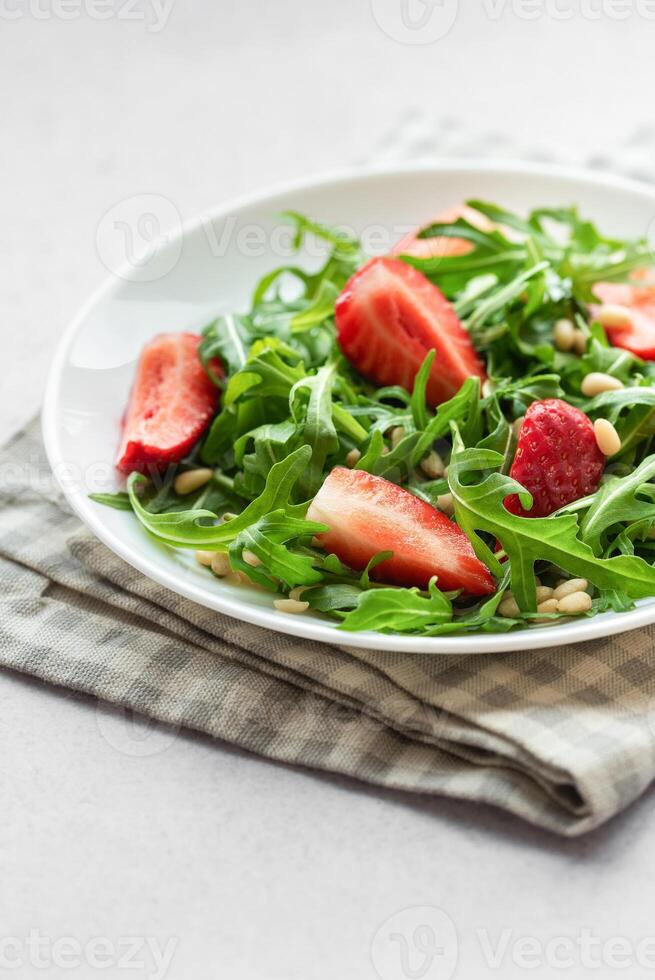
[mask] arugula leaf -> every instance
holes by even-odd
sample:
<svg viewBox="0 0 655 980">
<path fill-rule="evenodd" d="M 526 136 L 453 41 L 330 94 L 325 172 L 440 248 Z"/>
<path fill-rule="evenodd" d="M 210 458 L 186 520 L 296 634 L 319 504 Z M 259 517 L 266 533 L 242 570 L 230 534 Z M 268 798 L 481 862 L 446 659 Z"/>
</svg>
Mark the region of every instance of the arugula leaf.
<svg viewBox="0 0 655 980">
<path fill-rule="evenodd" d="M 632 386 L 616 390 L 606 391 L 588 400 L 584 407 L 588 414 L 600 413 L 616 424 L 622 411 L 626 408 L 631 408 L 637 405 L 644 405 L 655 409 L 655 388 L 648 386 Z"/>
<path fill-rule="evenodd" d="M 301 429 L 303 441 L 312 449 L 311 461 L 307 473 L 302 476 L 301 483 L 305 496 L 310 497 L 315 495 L 321 485 L 323 471 L 327 457 L 337 452 L 339 445 L 337 433 L 332 414 L 333 409 L 332 390 L 336 374 L 336 365 L 332 363 L 323 367 L 313 376 L 306 376 L 296 383 L 290 393 L 289 399 L 292 412 Z M 304 419 L 300 422 L 297 395 L 307 389 L 309 393 L 304 412 Z"/>
<path fill-rule="evenodd" d="M 617 524 L 647 520 L 651 523 L 655 520 L 655 502 L 638 499 L 637 494 L 645 484 L 655 476 L 655 455 L 650 455 L 633 472 L 622 478 L 618 477 L 602 485 L 593 497 L 591 505 L 582 518 L 580 525 L 580 539 L 592 548 L 595 554 L 601 554 L 601 537 L 607 529 Z"/>
<path fill-rule="evenodd" d="M 338 628 L 344 630 L 377 630 L 381 632 L 395 631 L 399 632 L 418 631 L 447 622 L 452 618 L 452 605 L 448 597 L 439 591 L 434 579 L 430 582 L 428 597 L 422 595 L 418 589 L 388 588 L 362 592 L 356 609 L 348 613 Z"/>
<path fill-rule="evenodd" d="M 467 319 L 465 325 L 473 335 L 493 317 L 520 297 L 528 283 L 547 269 L 549 264 L 545 261 L 540 261 L 519 274 L 507 284 L 479 304 L 475 310 Z M 527 313 L 531 309 L 527 307 Z"/>
<path fill-rule="evenodd" d="M 429 422 L 417 441 L 413 452 L 412 461 L 416 466 L 430 449 L 435 441 L 448 433 L 452 423 L 467 420 L 476 417 L 479 410 L 480 392 L 480 379 L 476 377 L 468 377 L 459 391 L 449 400 L 438 406 L 436 413 Z"/>
<path fill-rule="evenodd" d="M 295 248 L 300 249 L 305 234 L 310 233 L 334 246 L 335 250 L 348 254 L 360 255 L 359 242 L 343 230 L 314 221 L 294 210 L 287 210 L 282 213 L 282 217 L 286 218 L 296 226 L 296 235 L 294 243 Z"/>
<path fill-rule="evenodd" d="M 335 302 L 340 290 L 330 279 L 323 279 L 320 284 L 317 293 L 303 310 L 295 314 L 291 321 L 291 329 L 293 333 L 299 333 L 307 330 L 323 322 L 334 314 Z"/>
<path fill-rule="evenodd" d="M 357 607 L 363 591 L 359 586 L 347 583 L 338 583 L 336 584 L 328 584 L 315 587 L 303 594 L 303 599 L 309 602 L 310 608 L 318 612 L 333 613 L 339 611 L 353 609 Z"/>
<path fill-rule="evenodd" d="M 335 555 L 328 555 L 321 561 L 320 568 L 326 578 L 335 578 L 339 580 L 326 583 L 303 594 L 304 598 L 310 603 L 311 608 L 325 612 L 335 612 L 356 608 L 365 590 L 384 587 L 370 581 L 370 573 L 379 564 L 392 556 L 393 552 L 380 552 L 370 560 L 358 580 L 354 580 L 355 573 L 342 564 Z"/>
<path fill-rule="evenodd" d="M 203 330 L 203 339 L 199 348 L 199 355 L 204 366 L 211 374 L 211 361 L 215 358 L 219 358 L 229 376 L 241 368 L 246 363 L 248 349 L 255 338 L 247 317 L 236 315 L 224 315 L 216 319 Z"/>
<path fill-rule="evenodd" d="M 412 393 L 410 405 L 414 424 L 417 430 L 423 430 L 427 428 L 428 422 L 428 416 L 426 400 L 426 392 L 427 384 L 436 353 L 434 349 L 428 352 L 415 378 Z"/>
<path fill-rule="evenodd" d="M 300 443 L 298 428 L 292 420 L 277 423 L 268 423 L 249 431 L 234 444 L 234 454 L 237 465 L 242 467 L 242 471 L 238 476 L 238 487 L 248 498 L 253 498 L 262 492 L 272 466 L 284 460 Z M 252 452 L 246 452 L 250 447 Z"/>
<path fill-rule="evenodd" d="M 621 452 L 622 456 L 639 444 L 651 438 L 655 433 L 655 388 L 648 386 L 631 386 L 618 390 L 605 392 L 589 400 L 581 406 L 586 413 L 592 415 L 597 414 L 608 419 L 614 424 L 621 439 Z M 626 415 L 621 415 L 627 409 Z"/>
<path fill-rule="evenodd" d="M 132 506 L 129 495 L 124 492 L 119 492 L 115 493 L 98 493 L 89 495 L 89 499 L 102 505 L 121 511 L 132 511 Z"/>
<path fill-rule="evenodd" d="M 306 446 L 301 446 L 282 461 L 274 465 L 270 470 L 264 491 L 239 515 L 227 523 L 216 525 L 216 516 L 213 512 L 203 509 L 161 514 L 152 514 L 142 505 L 139 494 L 140 488 L 147 486 L 147 479 L 138 473 L 133 473 L 128 480 L 128 491 L 133 509 L 145 529 L 162 542 L 174 547 L 205 550 L 224 550 L 237 536 L 267 514 L 282 509 L 292 517 L 296 517 L 298 508 L 290 504 L 291 492 L 310 460 L 311 450 Z"/>
<path fill-rule="evenodd" d="M 242 571 L 259 584 L 272 591 L 278 591 L 280 580 L 288 589 L 300 585 L 311 585 L 321 581 L 323 577 L 320 571 L 314 567 L 316 559 L 313 555 L 293 552 L 288 545 L 328 530 L 325 525 L 290 516 L 285 510 L 281 509 L 265 515 L 239 533 L 229 546 L 230 563 L 233 568 Z M 244 549 L 254 553 L 262 566 L 254 566 L 243 558 Z"/>
</svg>

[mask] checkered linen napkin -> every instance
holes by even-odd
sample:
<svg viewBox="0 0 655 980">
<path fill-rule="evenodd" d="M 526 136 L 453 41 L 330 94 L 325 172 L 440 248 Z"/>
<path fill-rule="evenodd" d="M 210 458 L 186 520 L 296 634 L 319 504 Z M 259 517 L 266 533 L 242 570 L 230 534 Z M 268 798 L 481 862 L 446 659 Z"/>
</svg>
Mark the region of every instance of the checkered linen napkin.
<svg viewBox="0 0 655 980">
<path fill-rule="evenodd" d="M 174 594 L 133 570 L 85 531 L 65 503 L 50 477 L 37 423 L 33 422 L 0 451 L 0 664 L 129 708 L 171 725 L 199 730 L 273 759 L 352 776 L 368 783 L 417 793 L 438 794 L 493 804 L 562 835 L 579 835 L 603 823 L 638 797 L 655 777 L 655 628 L 570 647 L 494 656 L 433 656 L 337 648 L 273 633 L 212 612 Z M 410 119 L 400 145 L 420 157 L 429 125 Z M 442 153 L 473 155 L 474 147 L 454 142 L 436 148 Z"/>
</svg>

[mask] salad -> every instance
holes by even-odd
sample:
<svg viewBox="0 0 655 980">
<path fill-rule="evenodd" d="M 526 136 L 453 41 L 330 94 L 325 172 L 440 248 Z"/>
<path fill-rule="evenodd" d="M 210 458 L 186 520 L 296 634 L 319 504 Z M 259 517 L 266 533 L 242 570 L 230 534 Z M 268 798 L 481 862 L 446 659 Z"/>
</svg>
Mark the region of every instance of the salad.
<svg viewBox="0 0 655 980">
<path fill-rule="evenodd" d="M 428 222 L 399 242 L 389 256 L 368 258 L 352 236 L 289 212 L 299 251 L 307 234 L 324 242 L 325 260 L 316 272 L 295 264 L 272 270 L 255 287 L 249 312 L 220 316 L 201 332 L 160 335 L 143 350 L 123 427 L 117 466 L 127 478 L 126 492 L 94 496 L 99 503 L 131 511 L 149 534 L 169 547 L 193 550 L 208 576 L 227 577 L 266 590 L 280 612 L 314 611 L 332 618 L 341 629 L 436 635 L 528 629 L 609 610 L 624 611 L 655 592 L 655 278 L 649 244 L 608 238 L 573 208 L 534 210 L 527 218 L 474 199 Z"/>
</svg>

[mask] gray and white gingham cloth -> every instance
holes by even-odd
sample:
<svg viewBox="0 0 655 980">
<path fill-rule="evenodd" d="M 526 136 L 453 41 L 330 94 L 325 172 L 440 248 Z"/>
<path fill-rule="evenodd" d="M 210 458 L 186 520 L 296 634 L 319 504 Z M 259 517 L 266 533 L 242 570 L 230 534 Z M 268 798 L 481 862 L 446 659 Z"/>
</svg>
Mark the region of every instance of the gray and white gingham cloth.
<svg viewBox="0 0 655 980">
<path fill-rule="evenodd" d="M 84 530 L 52 483 L 37 424 L 33 422 L 0 452 L 0 664 L 123 706 L 171 725 L 199 730 L 273 759 L 347 775 L 372 784 L 417 793 L 449 796 L 492 804 L 563 835 L 579 835 L 603 823 L 638 797 L 655 777 L 655 628 L 547 651 L 485 656 L 432 656 L 337 648 L 273 633 L 212 612 L 166 590 L 132 569 Z M 410 119 L 393 156 L 420 155 L 422 145 L 436 145 L 432 124 Z M 472 155 L 473 147 L 454 141 L 437 146 L 440 155 Z"/>
</svg>

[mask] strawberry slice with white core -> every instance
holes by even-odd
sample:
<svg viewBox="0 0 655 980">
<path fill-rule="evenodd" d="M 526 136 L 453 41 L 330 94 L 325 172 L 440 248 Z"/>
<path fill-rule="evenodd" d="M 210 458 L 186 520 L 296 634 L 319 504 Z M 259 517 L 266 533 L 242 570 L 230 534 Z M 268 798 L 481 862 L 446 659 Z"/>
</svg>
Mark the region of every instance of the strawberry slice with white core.
<svg viewBox="0 0 655 980">
<path fill-rule="evenodd" d="M 418 370 L 430 349 L 436 351 L 427 386 L 427 399 L 432 406 L 452 398 L 469 376 L 486 377 L 484 366 L 452 306 L 438 289 L 423 274 L 406 263 L 392 258 L 375 258 L 362 267 L 348 282 L 336 302 L 335 315 L 339 343 L 344 354 L 361 374 L 380 385 L 399 385 L 411 391 Z"/>
<path fill-rule="evenodd" d="M 495 582 L 488 569 L 476 556 L 469 540 L 460 528 L 443 514 L 419 498 L 386 480 L 363 471 L 337 467 L 330 473 L 308 510 L 307 519 L 328 525 L 329 531 L 317 536 L 323 547 L 353 569 L 362 571 L 371 559 L 381 551 L 393 551 L 393 557 L 381 563 L 372 572 L 372 578 L 399 585 L 426 589 L 431 578 L 436 575 L 441 591 L 461 590 L 474 595 L 492 594 L 495 590 Z"/>
<path fill-rule="evenodd" d="M 136 377 L 124 421 L 122 442 L 119 450 L 117 467 L 126 474 L 136 471 L 147 473 L 160 470 L 183 459 L 198 441 L 217 410 L 220 394 L 201 364 L 198 353 L 201 337 L 188 333 L 159 335 L 145 347 L 139 360 Z M 220 374 L 220 366 L 214 367 Z"/>
<path fill-rule="evenodd" d="M 606 325 L 605 329 L 609 340 L 612 345 L 628 351 L 645 360 L 655 360 L 655 287 L 637 284 L 639 279 L 647 279 L 652 281 L 655 275 L 651 270 L 640 270 L 631 277 L 636 280 L 635 285 L 618 283 L 599 283 L 594 286 L 594 292 L 604 305 L 622 307 L 626 314 L 624 323 L 615 315 L 616 325 Z M 593 317 L 598 317 L 602 320 L 603 305 L 592 305 L 590 309 Z"/>
</svg>

